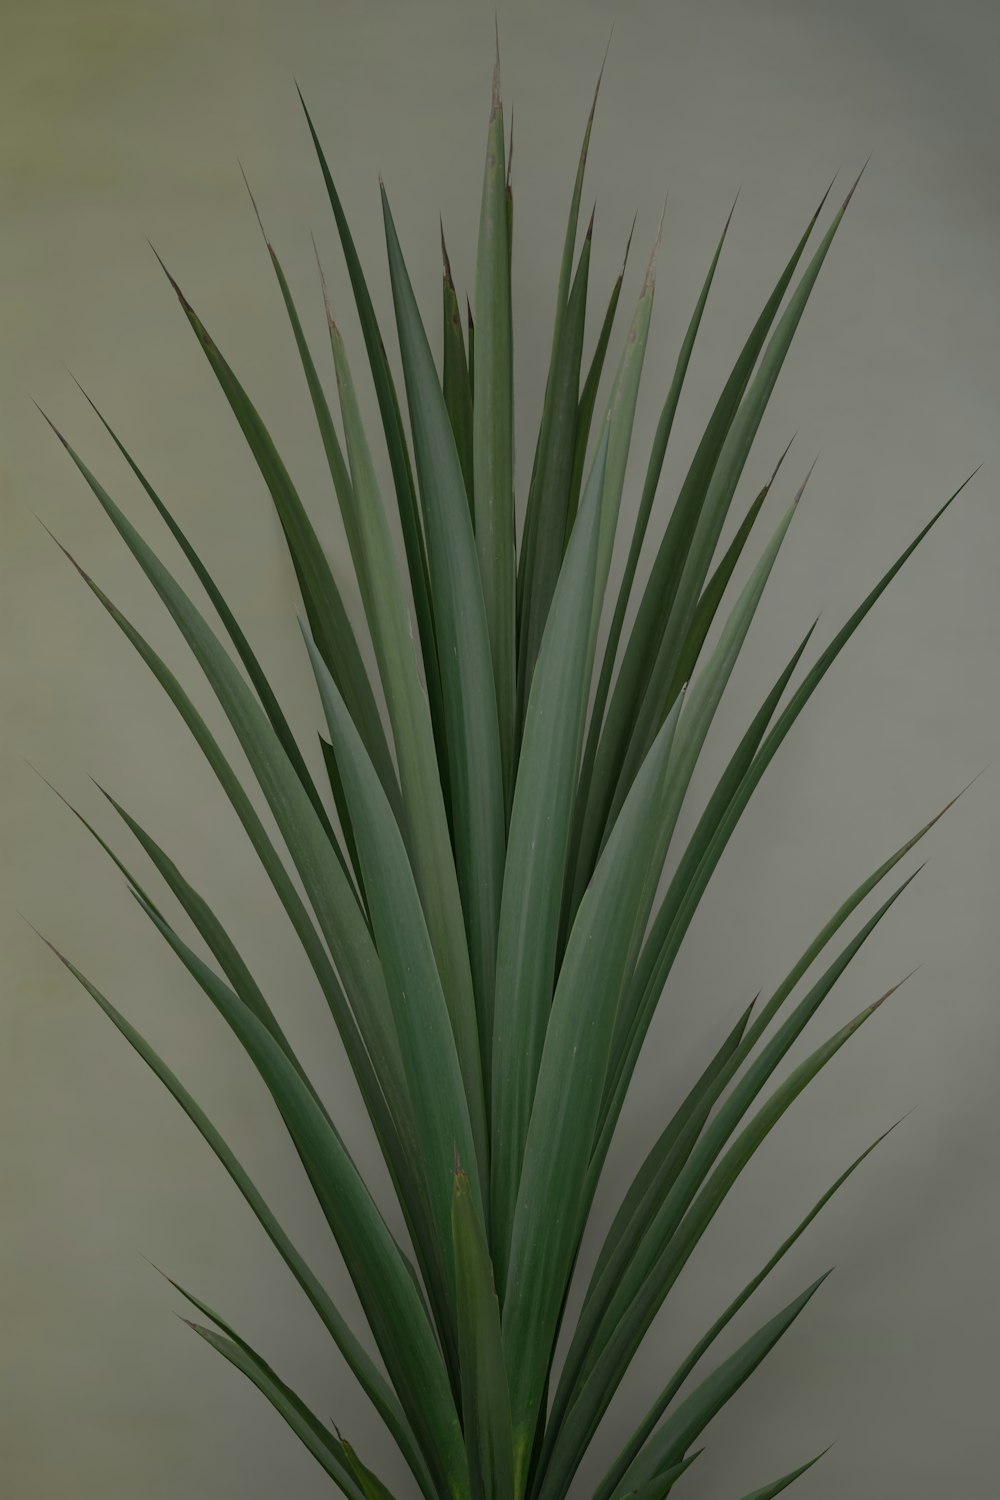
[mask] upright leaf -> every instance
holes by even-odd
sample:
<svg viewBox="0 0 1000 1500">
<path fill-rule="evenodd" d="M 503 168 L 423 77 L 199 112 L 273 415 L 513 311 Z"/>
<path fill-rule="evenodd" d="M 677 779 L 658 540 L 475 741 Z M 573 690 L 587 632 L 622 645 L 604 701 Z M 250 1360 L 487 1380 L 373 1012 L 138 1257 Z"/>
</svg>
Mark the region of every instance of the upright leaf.
<svg viewBox="0 0 1000 1500">
<path fill-rule="evenodd" d="M 384 191 L 383 206 L 392 288 L 427 539 L 433 593 L 452 784 L 451 802 L 459 879 L 467 925 L 484 1077 L 489 1080 L 497 931 L 504 858 L 505 820 L 501 754 L 487 619 L 471 521 L 454 438 L 427 338 L 418 310 Z"/>
<path fill-rule="evenodd" d="M 505 182 L 505 144 L 498 55 L 495 68 L 483 183 L 476 276 L 476 308 L 475 389 L 477 393 L 473 415 L 473 444 L 476 541 L 492 655 L 505 799 L 509 807 L 513 778 L 516 669 L 515 624 L 515 554 L 513 480 L 513 403 L 512 330 L 509 226 Z"/>
<path fill-rule="evenodd" d="M 403 424 L 395 385 L 364 273 L 342 203 L 304 98 L 298 93 L 332 209 L 357 308 L 383 426 L 394 484 L 418 628 L 422 659 L 432 704 L 440 702 L 439 670 L 434 615 L 423 530 Z"/>
<path fill-rule="evenodd" d="M 373 928 L 398 1036 L 429 1197 L 434 1210 L 447 1284 L 453 1280 L 450 1165 L 456 1152 L 467 1162 L 473 1193 L 481 1213 L 483 1206 L 478 1163 L 486 1170 L 487 1148 L 481 1095 L 476 1131 L 473 1126 L 449 1016 L 417 888 L 397 825 L 356 729 L 314 642 L 306 637 L 331 735 L 344 773 L 346 791 L 354 819 L 366 889 L 370 891 Z"/>
<path fill-rule="evenodd" d="M 499 1306 L 493 1279 L 493 1271 L 484 1226 L 467 1175 L 456 1169 L 452 1197 L 452 1226 L 455 1268 L 463 1418 L 472 1500 L 514 1500 L 512 1431 L 508 1386 L 503 1352 Z"/>
<path fill-rule="evenodd" d="M 519 721 L 523 721 L 531 681 L 563 556 L 572 479 L 593 223 L 588 227 L 552 367 L 551 401 L 543 415 L 543 428 L 529 494 L 521 563 L 524 574 L 518 626 L 518 691 Z"/>
<path fill-rule="evenodd" d="M 660 832 L 679 704 L 659 735 L 639 777 L 579 910 L 556 989 L 546 1034 L 526 1143 L 516 1208 L 504 1309 L 504 1346 L 510 1380 L 515 1450 L 515 1495 L 522 1496 L 546 1379 L 566 1290 L 588 1204 L 585 1189 L 617 1005 L 648 914 L 643 905 Z"/>
<path fill-rule="evenodd" d="M 330 332 L 351 467 L 351 485 L 342 508 L 385 692 L 403 795 L 403 813 L 399 824 L 407 844 L 448 1007 L 484 1173 L 486 1123 L 483 1075 L 475 1000 L 461 899 L 428 703 L 418 676 L 415 648 L 374 466 L 365 435 L 342 337 L 331 320 Z"/>
<path fill-rule="evenodd" d="M 473 415 L 472 394 L 473 387 L 463 335 L 461 315 L 442 225 L 441 242 L 443 269 L 442 279 L 443 351 L 442 388 L 460 460 L 468 498 L 474 521 Z"/>
<path fill-rule="evenodd" d="M 509 1247 L 523 1155 L 555 977 L 559 906 L 593 655 L 589 626 L 595 588 L 601 500 L 604 491 L 608 438 L 607 426 L 591 471 L 580 515 L 562 568 L 530 694 L 511 818 L 499 931 L 493 1060 L 492 1173 L 492 1245 L 499 1294 L 504 1294 Z"/>
</svg>

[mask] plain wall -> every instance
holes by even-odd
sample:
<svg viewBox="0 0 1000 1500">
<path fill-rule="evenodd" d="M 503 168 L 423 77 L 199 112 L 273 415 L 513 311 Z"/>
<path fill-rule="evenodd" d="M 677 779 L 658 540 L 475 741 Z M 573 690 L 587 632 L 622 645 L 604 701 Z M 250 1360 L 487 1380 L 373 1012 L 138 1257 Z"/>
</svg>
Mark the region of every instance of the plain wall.
<svg viewBox="0 0 1000 1500">
<path fill-rule="evenodd" d="M 580 134 L 612 16 L 617 22 L 594 137 L 584 208 L 598 196 L 593 288 L 611 287 L 634 210 L 639 216 L 616 343 L 669 191 L 654 320 L 625 507 L 631 506 L 688 312 L 734 192 L 739 204 L 661 489 L 658 525 L 737 348 L 827 181 L 874 158 L 824 271 L 740 488 L 740 512 L 793 432 L 794 448 L 765 515 L 775 520 L 817 451 L 822 454 L 708 746 L 685 826 L 792 645 L 817 613 L 822 645 L 895 555 L 977 463 L 985 467 L 852 642 L 764 780 L 694 923 L 657 1018 L 594 1212 L 605 1226 L 635 1162 L 738 1008 L 781 976 L 848 891 L 979 770 L 987 772 L 926 841 L 927 866 L 831 997 L 821 1026 L 830 1029 L 919 963 L 919 970 L 779 1127 L 726 1206 L 645 1343 L 591 1455 L 595 1476 L 676 1361 L 848 1161 L 899 1115 L 919 1106 L 799 1244 L 736 1326 L 746 1332 L 830 1264 L 837 1270 L 784 1343 L 717 1423 L 683 1494 L 732 1500 L 836 1441 L 796 1492 L 806 1500 L 975 1500 L 994 1491 L 998 1345 L 1000 941 L 998 894 L 1000 317 L 996 5 L 941 0 L 553 0 L 499 5 L 506 99 L 515 119 L 518 476 L 523 497 L 544 376 L 557 263 Z M 207 709 L 208 697 L 169 622 L 28 399 L 47 407 L 173 564 L 178 557 L 66 372 L 85 383 L 204 551 L 309 741 L 319 721 L 296 628 L 294 592 L 267 494 L 144 237 L 149 235 L 248 384 L 290 460 L 356 614 L 349 560 L 275 284 L 236 163 L 243 161 L 320 351 L 324 334 L 309 232 L 313 228 L 359 372 L 364 360 L 346 279 L 292 79 L 311 101 L 383 313 L 389 311 L 376 177 L 383 173 L 427 318 L 438 338 L 440 210 L 461 289 L 470 288 L 493 45 L 492 5 L 404 0 L 5 0 L 0 17 L 0 501 L 0 821 L 0 1487 L 11 1500 L 188 1500 L 327 1494 L 325 1477 L 257 1395 L 172 1316 L 182 1305 L 146 1256 L 232 1319 L 392 1483 L 402 1472 L 379 1426 L 223 1172 L 170 1099 L 21 920 L 23 912 L 120 1004 L 203 1100 L 352 1315 L 354 1297 L 264 1095 L 230 1037 L 159 943 L 106 858 L 24 762 L 55 782 L 146 876 L 146 866 L 88 778 L 94 776 L 140 817 L 216 904 L 313 1064 L 352 1150 L 385 1188 L 344 1060 L 290 934 L 205 766 L 168 702 L 38 524 L 36 513 L 149 635 Z"/>
</svg>

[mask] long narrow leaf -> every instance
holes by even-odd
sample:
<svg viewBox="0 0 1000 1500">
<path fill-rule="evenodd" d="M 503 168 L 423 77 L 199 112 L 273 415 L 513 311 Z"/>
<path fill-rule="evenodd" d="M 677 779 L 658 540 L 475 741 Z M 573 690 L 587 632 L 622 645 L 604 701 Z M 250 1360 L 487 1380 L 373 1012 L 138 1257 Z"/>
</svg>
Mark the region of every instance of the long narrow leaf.
<svg viewBox="0 0 1000 1500">
<path fill-rule="evenodd" d="M 275 1103 L 341 1252 L 390 1377 L 432 1472 L 457 1493 L 464 1493 L 467 1483 L 465 1456 L 445 1365 L 412 1273 L 339 1136 L 271 1035 L 155 913 L 148 913 L 168 943 L 210 997 L 244 1047 Z"/>
<path fill-rule="evenodd" d="M 623 765 L 659 650 L 672 618 L 676 618 L 682 581 L 687 580 L 688 593 L 699 594 L 712 556 L 702 566 L 688 564 L 695 538 L 707 529 L 700 519 L 707 506 L 713 478 L 752 372 L 822 207 L 822 201 L 794 250 L 740 354 L 714 410 L 686 476 L 658 552 L 638 610 L 603 726 L 595 719 L 588 759 L 593 761 L 582 818 L 572 910 L 577 903 L 609 822 L 616 793 L 624 784 Z M 676 405 L 672 386 L 654 444 L 643 503 L 651 506 Z M 686 366 L 679 364 L 675 380 L 678 397 Z M 609 677 L 614 664 L 608 652 L 602 674 Z M 701 316 L 700 305 L 689 331 L 692 340 Z M 619 602 L 623 613 L 628 599 L 622 594 Z M 676 632 L 685 640 L 687 629 Z"/>
<path fill-rule="evenodd" d="M 688 1396 L 647 1443 L 619 1485 L 613 1500 L 622 1500 L 632 1487 L 640 1485 L 662 1467 L 678 1461 L 711 1420 L 755 1370 L 795 1321 L 826 1279 L 828 1272 L 815 1281 L 747 1340 Z"/>
<path fill-rule="evenodd" d="M 508 1254 L 521 1167 L 554 983 L 560 895 L 564 876 L 576 771 L 580 755 L 592 658 L 589 622 L 595 587 L 601 499 L 604 491 L 608 436 L 606 427 L 557 587 L 529 700 L 511 820 L 499 930 L 493 1062 L 492 1169 L 492 1247 L 499 1294 L 504 1295 Z"/>
<path fill-rule="evenodd" d="M 894 1124 L 862 1152 L 825 1192 L 760 1270 L 725 1309 L 684 1359 L 636 1429 L 595 1492 L 593 1500 L 608 1500 L 661 1417 L 712 1344 L 811 1224 L 825 1206 L 874 1150 L 895 1128 Z"/>
<path fill-rule="evenodd" d="M 624 572 L 606 641 L 591 713 L 591 721 L 580 775 L 579 810 L 574 823 L 572 866 L 575 872 L 596 756 L 620 641 L 636 572 L 674 419 L 699 328 L 731 218 L 730 212 L 682 343 L 673 378 L 659 418 Z M 576 888 L 567 887 L 567 903 L 583 888 L 578 884 Z M 669 525 L 676 527 L 675 517 L 682 511 L 679 499 Z M 564 929 L 572 913 L 568 903 L 563 914 Z"/>
<path fill-rule="evenodd" d="M 593 222 L 586 233 L 553 366 L 551 406 L 543 416 L 543 436 L 540 440 L 537 467 L 529 493 L 521 563 L 524 575 L 518 625 L 518 722 L 522 723 L 531 681 L 563 556 L 573 468 Z"/>
<path fill-rule="evenodd" d="M 353 240 L 347 218 L 305 100 L 299 90 L 299 97 L 332 209 L 355 300 L 382 421 L 394 484 L 419 634 L 422 658 L 432 706 L 442 701 L 434 616 L 424 536 L 398 398 L 364 272 Z M 443 736 L 443 725 L 435 729 Z"/>
<path fill-rule="evenodd" d="M 867 1019 L 885 1002 L 898 986 L 894 986 L 821 1045 L 778 1086 L 741 1132 L 714 1170 L 641 1282 L 637 1293 L 632 1274 L 624 1279 L 606 1317 L 607 1338 L 583 1382 L 554 1445 L 544 1479 L 547 1500 L 563 1495 L 611 1398 L 651 1322 L 712 1219 L 745 1166 L 792 1103 Z M 679 1182 L 673 1193 L 681 1195 L 683 1185 Z"/>
<path fill-rule="evenodd" d="M 350 1329 L 329 1296 L 281 1226 L 230 1147 L 186 1089 L 149 1044 L 105 996 L 62 955 L 48 943 L 53 952 L 172 1095 L 220 1161 L 333 1338 L 349 1366 L 398 1443 L 427 1500 L 435 1500 L 428 1470 L 395 1394 Z"/>
<path fill-rule="evenodd" d="M 612 819 L 644 750 L 669 707 L 669 693 L 735 491 L 770 398 L 820 272 L 856 188 L 855 182 L 805 269 L 778 322 L 723 441 L 709 481 L 674 600 L 631 731 L 609 815 Z"/>
<path fill-rule="evenodd" d="M 244 1341 L 226 1337 L 205 1326 L 189 1321 L 188 1326 L 252 1382 L 282 1417 L 299 1440 L 350 1500 L 367 1500 L 335 1439 L 302 1401 Z"/>
<path fill-rule="evenodd" d="M 582 387 L 577 411 L 574 455 L 567 520 L 567 545 L 577 511 L 582 488 L 586 457 L 594 411 L 619 300 L 632 239 L 630 231 L 621 269 L 614 283 L 585 380 Z"/>
<path fill-rule="evenodd" d="M 239 657 L 273 727 L 329 834 L 333 837 L 326 812 L 292 731 L 255 653 L 229 605 L 205 564 L 182 528 L 88 393 L 80 386 L 81 391 L 137 480 L 174 537 L 208 597 Z"/>
<path fill-rule="evenodd" d="M 331 570 L 311 522 L 266 427 L 244 389 L 172 275 L 163 268 L 253 454 L 272 498 L 285 535 L 307 614 L 328 665 L 346 698 L 391 801 L 398 807 L 398 792 L 393 765 L 371 685 L 348 617 Z"/>
<path fill-rule="evenodd" d="M 495 66 L 482 195 L 476 275 L 476 312 L 475 387 L 477 394 L 473 415 L 475 534 L 492 655 L 505 800 L 509 808 L 513 787 L 516 668 L 515 617 L 515 553 L 513 479 L 513 401 L 512 332 L 509 224 L 505 179 L 505 143 L 498 54 Z"/>
<path fill-rule="evenodd" d="M 552 1005 L 526 1143 L 515 1216 L 504 1310 L 504 1345 L 510 1379 L 515 1448 L 515 1495 L 523 1494 L 541 1400 L 566 1289 L 587 1207 L 584 1193 L 617 1006 L 648 913 L 642 904 L 657 846 L 680 704 L 655 742 L 599 865 L 574 925 Z"/>
<path fill-rule="evenodd" d="M 337 749 L 358 838 L 362 870 L 370 895 L 373 926 L 399 1040 L 429 1197 L 434 1210 L 447 1285 L 453 1281 L 450 1166 L 456 1150 L 467 1165 L 478 1209 L 483 1212 L 480 1170 L 485 1172 L 488 1159 L 484 1117 L 479 1116 L 482 1138 L 475 1137 L 447 1007 L 414 877 L 393 815 L 345 705 L 313 640 L 305 635 L 331 735 Z"/>
<path fill-rule="evenodd" d="M 368 447 L 343 342 L 332 320 L 330 332 L 351 467 L 352 482 L 345 520 L 385 691 L 405 806 L 399 825 L 406 841 L 439 968 L 478 1142 L 477 1148 L 484 1171 L 486 1122 L 483 1074 L 475 998 L 459 888 L 429 706 L 418 677 L 415 652 L 372 458 Z"/>
<path fill-rule="evenodd" d="M 442 279 L 443 345 L 442 388 L 461 464 L 471 511 L 475 523 L 474 499 L 472 379 L 463 336 L 461 315 L 442 225 L 441 244 L 443 267 Z"/>
<path fill-rule="evenodd" d="M 703 1134 L 699 1134 L 708 1110 L 714 1105 L 793 986 L 781 985 L 712 1081 L 700 1110 L 693 1114 L 676 1152 L 684 1164 L 678 1173 L 670 1156 L 664 1162 L 663 1182 L 653 1185 L 600 1275 L 592 1284 L 562 1374 L 560 1396 L 573 1392 L 600 1355 L 603 1327 L 605 1340 L 615 1321 L 615 1308 L 624 1305 L 627 1287 L 639 1289 L 657 1260 L 665 1253 L 689 1206 L 729 1138 L 843 973 L 913 878 L 912 874 L 879 908 L 806 993 L 728 1097 Z"/>
<path fill-rule="evenodd" d="M 771 1500 L 787 1488 L 796 1480 L 818 1463 L 828 1450 L 824 1451 L 789 1473 L 743 1497 L 743 1500 Z"/>
<path fill-rule="evenodd" d="M 383 207 L 393 295 L 427 539 L 448 739 L 457 865 L 467 925 L 485 1079 L 489 1080 L 497 931 L 504 858 L 505 820 L 501 756 L 488 627 L 473 532 L 455 443 L 434 364 L 384 192 Z"/>
<path fill-rule="evenodd" d="M 616 1101 L 607 1115 L 608 1126 L 612 1125 L 625 1094 L 623 1086 L 632 1073 L 644 1037 L 673 962 L 700 899 L 755 789 L 788 733 L 831 666 L 900 569 L 966 487 L 968 478 L 945 502 L 881 578 L 820 655 L 761 744 L 728 796 L 713 798 L 695 832 L 675 876 L 653 920 L 636 976 L 635 993 L 629 1004 L 629 1034 L 626 1055 L 619 1054 L 614 1067 L 619 1084 Z"/>
<path fill-rule="evenodd" d="M 500 1313 L 485 1230 L 468 1177 L 460 1169 L 454 1173 L 452 1200 L 452 1226 L 456 1280 L 463 1421 L 468 1455 L 472 1500 L 513 1500 L 514 1488 L 512 1431 L 508 1385 L 502 1345 Z"/>
</svg>

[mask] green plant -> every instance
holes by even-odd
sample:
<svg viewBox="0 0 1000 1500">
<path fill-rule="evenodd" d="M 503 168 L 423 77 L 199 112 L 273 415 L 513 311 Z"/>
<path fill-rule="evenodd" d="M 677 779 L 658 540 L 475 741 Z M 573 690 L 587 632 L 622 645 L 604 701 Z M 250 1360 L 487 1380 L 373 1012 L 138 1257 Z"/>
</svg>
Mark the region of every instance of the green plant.
<svg viewBox="0 0 1000 1500">
<path fill-rule="evenodd" d="M 703 744 L 795 510 L 786 510 L 730 604 L 728 594 L 778 470 L 754 499 L 716 562 L 735 494 L 773 388 L 847 202 L 806 258 L 820 203 L 739 353 L 655 546 L 647 536 L 667 444 L 726 231 L 712 257 L 659 419 L 616 598 L 606 597 L 654 294 L 654 251 L 607 398 L 600 395 L 623 276 L 613 286 L 589 365 L 583 361 L 591 231 L 577 254 L 581 193 L 593 112 L 587 120 L 559 274 L 550 366 L 519 541 L 515 547 L 511 258 L 513 203 L 497 73 L 488 130 L 473 317 L 466 333 L 445 254 L 443 378 L 438 375 L 383 192 L 389 271 L 405 389 L 401 402 L 343 208 L 307 112 L 353 288 L 392 473 L 407 576 L 401 575 L 342 337 L 328 318 L 344 446 L 277 255 L 267 243 L 327 457 L 378 670 L 371 681 L 334 578 L 291 478 L 250 398 L 175 282 L 173 286 L 258 464 L 283 528 L 304 604 L 303 633 L 328 731 L 323 757 L 332 810 L 245 636 L 194 547 L 106 422 L 105 426 L 205 590 L 223 634 L 219 635 L 68 442 L 71 457 L 177 624 L 233 728 L 286 848 L 280 852 L 212 732 L 168 666 L 92 580 L 86 581 L 166 691 L 211 764 L 303 946 L 348 1055 L 406 1222 L 409 1245 L 394 1240 L 273 1008 L 208 904 L 130 812 L 109 798 L 203 944 L 196 952 L 96 831 L 148 917 L 235 1033 L 270 1093 L 351 1274 L 385 1371 L 372 1360 L 201 1107 L 123 1015 L 71 963 L 66 965 L 179 1102 L 236 1184 L 389 1429 L 426 1500 L 562 1500 L 640 1342 L 731 1186 L 787 1108 L 882 1001 L 876 999 L 785 1075 L 780 1066 L 860 947 L 914 876 L 907 876 L 794 998 L 859 908 L 937 820 L 918 830 L 846 898 L 771 997 L 750 1005 L 669 1118 L 625 1195 L 605 1239 L 560 1364 L 553 1355 L 592 1199 L 647 1030 L 692 917 L 754 789 L 829 668 L 948 500 L 792 687 L 813 631 L 798 643 L 745 731 L 683 848 L 673 849 L 678 820 Z M 595 1490 L 595 1500 L 663 1497 L 697 1456 L 701 1433 L 807 1305 L 822 1277 L 707 1373 L 692 1380 L 718 1336 L 868 1152 L 839 1177 L 672 1374 Z M 208 1323 L 196 1331 L 261 1389 L 343 1493 L 360 1500 L 389 1493 L 372 1471 L 220 1316 L 184 1292 Z M 775 1496 L 811 1464 L 753 1492 Z M 634 588 L 645 547 L 652 561 L 645 588 Z"/>
</svg>

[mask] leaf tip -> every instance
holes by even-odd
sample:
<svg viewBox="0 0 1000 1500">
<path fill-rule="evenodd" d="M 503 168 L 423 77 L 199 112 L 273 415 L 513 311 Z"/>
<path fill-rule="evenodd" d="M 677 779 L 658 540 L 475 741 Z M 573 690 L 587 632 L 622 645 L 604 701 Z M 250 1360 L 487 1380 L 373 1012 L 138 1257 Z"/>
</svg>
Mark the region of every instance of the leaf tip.
<svg viewBox="0 0 1000 1500">
<path fill-rule="evenodd" d="M 260 230 L 265 244 L 273 257 L 274 252 L 264 227 L 257 201 L 250 185 L 246 171 L 241 160 L 237 157 L 237 162 Z"/>
<path fill-rule="evenodd" d="M 665 196 L 662 208 L 656 235 L 646 270 L 643 287 L 644 294 L 652 292 L 654 288 L 657 260 L 662 241 L 662 235 L 667 203 L 667 199 Z"/>
<path fill-rule="evenodd" d="M 439 216 L 440 237 L 443 268 L 443 276 L 446 287 L 453 292 L 455 287 L 447 249 L 443 221 L 443 217 Z"/>
</svg>

